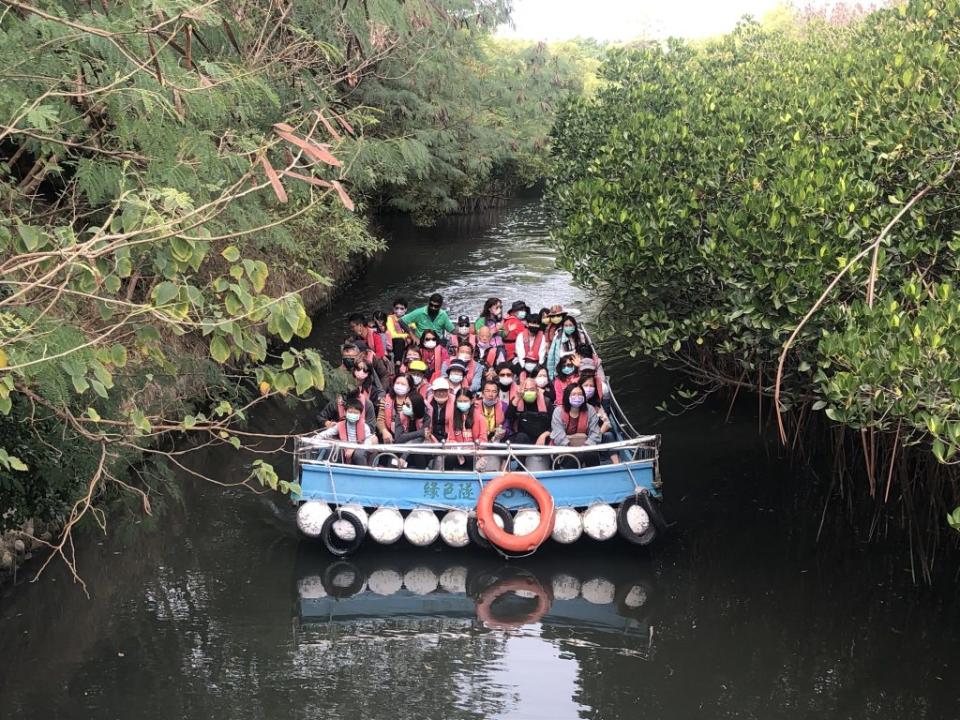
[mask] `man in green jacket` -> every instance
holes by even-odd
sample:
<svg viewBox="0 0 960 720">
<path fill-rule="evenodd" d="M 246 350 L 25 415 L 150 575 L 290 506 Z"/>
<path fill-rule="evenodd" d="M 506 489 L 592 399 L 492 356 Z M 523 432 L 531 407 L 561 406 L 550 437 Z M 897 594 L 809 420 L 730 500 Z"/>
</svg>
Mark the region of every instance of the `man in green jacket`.
<svg viewBox="0 0 960 720">
<path fill-rule="evenodd" d="M 454 332 L 455 328 L 445 310 L 442 309 L 443 298 L 439 293 L 434 293 L 430 297 L 427 305 L 410 311 L 400 319 L 411 328 L 419 339 L 423 332 L 427 330 L 432 330 L 436 332 L 440 340 L 444 340 L 446 332 Z"/>
</svg>

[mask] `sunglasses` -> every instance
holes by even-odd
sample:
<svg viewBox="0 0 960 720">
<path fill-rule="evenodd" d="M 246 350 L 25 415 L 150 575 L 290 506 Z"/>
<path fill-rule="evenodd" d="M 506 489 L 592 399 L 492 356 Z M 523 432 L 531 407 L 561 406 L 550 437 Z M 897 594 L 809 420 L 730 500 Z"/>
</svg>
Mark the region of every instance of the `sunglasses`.
<svg viewBox="0 0 960 720">
<path fill-rule="evenodd" d="M 430 304 L 429 306 L 428 304 L 429 309 L 438 310 L 442 307 L 439 305 Z"/>
</svg>

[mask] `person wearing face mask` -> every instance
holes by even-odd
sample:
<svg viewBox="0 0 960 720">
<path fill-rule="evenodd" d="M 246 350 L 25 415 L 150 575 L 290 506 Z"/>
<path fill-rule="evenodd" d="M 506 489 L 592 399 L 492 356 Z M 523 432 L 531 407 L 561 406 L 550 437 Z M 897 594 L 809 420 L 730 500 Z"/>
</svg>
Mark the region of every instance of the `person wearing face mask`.
<svg viewBox="0 0 960 720">
<path fill-rule="evenodd" d="M 606 386 L 604 382 L 604 378 L 598 371 L 597 363 L 591 357 L 582 358 L 578 367 L 578 373 L 582 386 L 588 379 L 593 381 L 594 394 L 588 394 L 588 401 L 595 407 L 603 407 L 605 411 L 609 409 L 609 394 L 606 390 Z"/>
<path fill-rule="evenodd" d="M 567 387 L 572 384 L 576 384 L 579 380 L 577 372 L 577 367 L 574 356 L 568 355 L 559 360 L 555 370 L 553 383 L 554 387 L 554 394 L 556 398 L 562 398 Z"/>
<path fill-rule="evenodd" d="M 473 442 L 472 412 L 473 398 L 469 390 L 461 389 L 454 400 L 447 378 L 439 378 L 432 382 L 432 396 L 427 405 L 428 420 L 425 438 L 427 443 L 442 442 Z M 445 469 L 465 469 L 472 465 L 472 457 L 445 455 L 438 464 Z"/>
<path fill-rule="evenodd" d="M 526 319 L 531 311 L 524 301 L 519 300 L 512 303 L 506 319 L 503 324 L 503 336 L 505 356 L 506 360 L 513 361 L 516 355 L 516 343 L 518 335 L 526 329 Z"/>
<path fill-rule="evenodd" d="M 337 438 L 342 442 L 356 443 L 368 447 L 377 444 L 376 436 L 373 428 L 369 423 L 365 408 L 370 404 L 362 402 L 356 393 L 352 393 L 343 401 L 344 409 L 344 418 L 317 434 L 320 439 L 330 439 Z M 365 449 L 346 449 L 344 453 L 345 462 L 356 465 L 369 465 L 369 452 Z"/>
<path fill-rule="evenodd" d="M 465 363 L 461 362 L 459 358 L 451 361 L 447 366 L 446 375 L 451 387 L 451 391 L 455 394 L 462 388 L 470 389 L 470 385 L 466 380 L 466 375 L 467 367 Z"/>
<path fill-rule="evenodd" d="M 360 398 L 364 402 L 368 400 L 375 406 L 378 404 L 382 390 L 375 381 L 377 377 L 365 360 L 360 359 L 356 362 L 352 372 L 356 389 Z"/>
<path fill-rule="evenodd" d="M 377 423 L 378 434 L 385 444 L 403 444 L 423 442 L 426 432 L 424 419 L 426 414 L 424 399 L 417 393 L 412 392 L 413 383 L 409 377 L 401 375 L 395 378 L 390 392 L 384 395 L 378 408 Z M 427 458 L 421 454 L 408 455 L 404 453 L 401 457 L 402 464 L 421 469 L 426 468 Z"/>
<path fill-rule="evenodd" d="M 475 393 L 479 390 L 479 385 L 480 367 L 473 356 L 473 348 L 468 342 L 464 341 L 457 346 L 451 363 L 458 362 L 463 365 L 464 371 L 463 384 Z"/>
<path fill-rule="evenodd" d="M 408 364 L 408 372 L 414 391 L 424 399 L 428 398 L 430 394 L 430 385 L 427 376 L 428 369 L 426 363 L 419 359 L 415 359 Z"/>
<path fill-rule="evenodd" d="M 517 444 L 546 444 L 549 439 L 553 412 L 553 404 L 546 396 L 533 377 L 528 377 L 522 383 L 520 390 L 508 406 L 506 420 L 514 431 L 510 441 Z"/>
<path fill-rule="evenodd" d="M 480 442 L 499 442 L 510 435 L 510 425 L 507 421 L 507 412 L 509 405 L 501 397 L 499 383 L 491 380 L 483 382 L 480 398 L 475 411 L 475 423 L 481 423 L 486 433 L 477 433 L 482 436 Z"/>
<path fill-rule="evenodd" d="M 579 383 L 584 392 L 586 404 L 594 408 L 598 416 L 600 422 L 601 442 L 605 444 L 616 441 L 616 436 L 612 429 L 612 425 L 608 413 L 603 407 L 597 392 L 599 381 L 594 375 L 581 376 Z M 619 463 L 620 459 L 618 453 L 603 453 L 602 459 L 608 459 L 614 463 Z"/>
<path fill-rule="evenodd" d="M 362 314 L 354 313 L 348 317 L 348 324 L 350 331 L 354 337 L 363 341 L 373 354 L 373 357 L 384 358 L 386 354 L 379 332 L 373 328 L 369 327 L 369 322 Z"/>
<path fill-rule="evenodd" d="M 593 407 L 587 404 L 583 389 L 578 385 L 570 384 L 564 392 L 562 404 L 555 407 L 552 418 L 550 438 L 553 445 L 574 447 L 599 444 L 601 440 L 599 417 Z M 582 465 L 595 464 L 598 460 L 594 453 L 589 456 L 579 455 Z M 574 468 L 577 463 L 569 462 Z"/>
<path fill-rule="evenodd" d="M 387 335 L 392 347 L 392 357 L 397 364 L 401 361 L 407 348 L 413 340 L 409 327 L 400 319 L 406 314 L 408 305 L 405 298 L 399 297 L 392 302 L 392 313 L 388 314 L 385 322 Z"/>
<path fill-rule="evenodd" d="M 541 319 L 539 314 L 526 317 L 525 327 L 518 334 L 514 343 L 515 361 L 519 367 L 524 368 L 527 363 L 533 363 L 534 366 L 544 364 L 546 357 L 547 345 L 541 326 Z"/>
<path fill-rule="evenodd" d="M 487 327 L 491 330 L 492 336 L 492 342 L 497 345 L 502 345 L 501 331 L 502 329 L 502 301 L 498 298 L 488 298 L 485 302 L 483 309 L 474 324 L 475 331 L 479 334 L 481 327 Z"/>
<path fill-rule="evenodd" d="M 578 349 L 588 344 L 585 334 L 580 330 L 576 319 L 568 315 L 563 318 L 560 331 L 554 337 L 550 345 L 547 356 L 547 367 L 555 367 L 562 358 L 571 355 L 578 356 Z"/>
<path fill-rule="evenodd" d="M 431 381 L 439 377 L 443 377 L 446 370 L 446 366 L 449 361 L 449 356 L 446 349 L 441 342 L 437 333 L 432 330 L 427 330 L 421 335 L 420 342 L 422 359 L 427 364 L 429 377 Z"/>
<path fill-rule="evenodd" d="M 502 362 L 497 367 L 497 378 L 500 388 L 500 396 L 502 400 L 508 403 L 514 398 L 518 391 L 517 385 L 515 379 L 514 367 L 512 363 Z"/>
<path fill-rule="evenodd" d="M 548 369 L 542 365 L 538 365 L 534 370 L 531 375 L 537 388 L 543 391 L 545 398 L 552 404 L 556 404 L 556 397 L 554 385 L 549 375 Z"/>
<path fill-rule="evenodd" d="M 476 344 L 476 335 L 470 321 L 469 317 L 465 315 L 460 315 L 458 319 L 455 333 L 449 338 L 448 347 L 451 355 L 456 353 L 459 347 L 464 343 L 470 344 L 471 349 L 471 353 Z"/>
<path fill-rule="evenodd" d="M 421 338 L 422 334 L 428 330 L 434 331 L 440 339 L 445 338 L 446 334 L 455 332 L 455 328 L 445 310 L 442 309 L 443 303 L 443 298 L 439 293 L 434 293 L 430 297 L 427 305 L 408 312 L 400 319 L 412 329 L 417 338 Z"/>
<path fill-rule="evenodd" d="M 481 380 L 496 376 L 496 368 L 504 359 L 502 348 L 494 344 L 492 340 L 492 332 L 489 327 L 484 326 L 477 332 L 476 358 L 481 367 Z"/>
<path fill-rule="evenodd" d="M 552 306 L 545 314 L 542 314 L 542 320 L 544 328 L 545 338 L 548 348 L 552 343 L 557 334 L 560 332 L 560 326 L 567 314 L 562 305 L 557 304 Z"/>
</svg>

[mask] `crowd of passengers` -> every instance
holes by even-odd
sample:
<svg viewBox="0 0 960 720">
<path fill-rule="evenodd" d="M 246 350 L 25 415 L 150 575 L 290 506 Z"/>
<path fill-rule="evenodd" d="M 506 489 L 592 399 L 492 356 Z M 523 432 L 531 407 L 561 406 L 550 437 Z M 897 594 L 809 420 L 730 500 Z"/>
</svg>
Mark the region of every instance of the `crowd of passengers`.
<svg viewBox="0 0 960 720">
<path fill-rule="evenodd" d="M 321 437 L 361 444 L 365 449 L 345 450 L 345 461 L 360 465 L 371 464 L 372 451 L 365 448 L 377 444 L 507 442 L 518 444 L 568 446 L 594 445 L 614 440 L 608 413 L 609 402 L 599 358 L 574 316 L 558 304 L 534 313 L 523 300 L 513 302 L 505 316 L 500 298 L 488 298 L 475 322 L 462 314 L 454 324 L 443 307 L 443 296 L 434 293 L 425 306 L 409 309 L 404 297 L 394 300 L 391 313 L 377 312 L 368 318 L 356 313 L 348 318 L 349 334 L 342 345 L 339 372 L 351 390 L 328 403 L 320 413 Z M 448 455 L 437 458 L 410 452 L 398 460 L 405 466 L 473 469 L 473 455 Z M 580 456 L 584 465 L 602 461 L 598 452 Z M 616 454 L 609 453 L 603 459 L 618 463 Z M 486 467 L 486 458 L 481 457 L 479 470 Z"/>
</svg>

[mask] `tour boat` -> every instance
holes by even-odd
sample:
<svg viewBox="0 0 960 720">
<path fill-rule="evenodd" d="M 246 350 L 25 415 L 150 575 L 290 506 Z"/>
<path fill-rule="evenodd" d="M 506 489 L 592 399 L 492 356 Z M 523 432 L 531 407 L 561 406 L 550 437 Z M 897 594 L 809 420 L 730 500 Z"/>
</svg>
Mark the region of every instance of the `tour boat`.
<svg viewBox="0 0 960 720">
<path fill-rule="evenodd" d="M 305 536 L 319 539 L 333 555 L 343 556 L 357 551 L 368 539 L 385 546 L 402 541 L 421 548 L 439 541 L 455 549 L 473 544 L 512 556 L 529 554 L 549 540 L 563 546 L 584 537 L 603 542 L 618 536 L 643 547 L 665 532 L 667 525 L 660 510 L 659 435 L 640 435 L 631 425 L 613 394 L 609 376 L 603 378 L 614 442 L 579 447 L 501 443 L 450 443 L 382 444 L 364 447 L 373 458 L 369 467 L 345 463 L 345 451 L 364 446 L 336 439 L 297 438 L 294 453 L 294 474 L 301 490 L 290 497 L 297 506 L 297 526 Z M 441 467 L 444 455 L 473 456 L 473 470 L 412 469 L 406 461 L 413 455 L 427 455 Z M 619 463 L 586 464 L 581 458 L 596 458 L 598 452 L 607 458 L 616 453 Z"/>
</svg>

